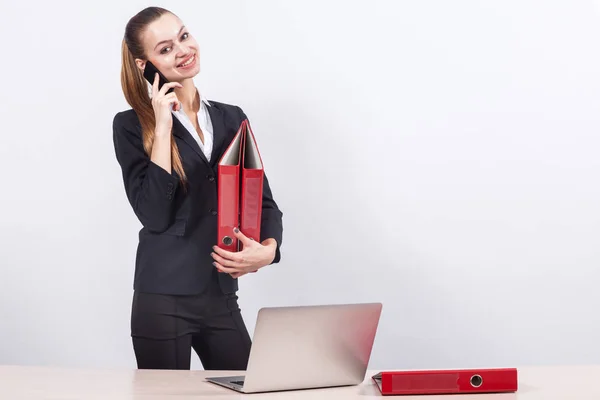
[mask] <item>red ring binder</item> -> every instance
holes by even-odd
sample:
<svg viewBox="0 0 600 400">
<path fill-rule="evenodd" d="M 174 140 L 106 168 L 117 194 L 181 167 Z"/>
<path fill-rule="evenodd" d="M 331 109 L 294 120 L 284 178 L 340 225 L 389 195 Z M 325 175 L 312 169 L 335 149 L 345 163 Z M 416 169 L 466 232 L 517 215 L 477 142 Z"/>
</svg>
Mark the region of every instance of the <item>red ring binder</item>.
<svg viewBox="0 0 600 400">
<path fill-rule="evenodd" d="M 517 392 L 518 388 L 518 374 L 516 368 L 491 368 L 487 369 L 464 369 L 430 370 L 383 371 L 371 377 L 378 387 L 382 395 L 413 395 L 424 394 L 489 393 Z"/>
</svg>

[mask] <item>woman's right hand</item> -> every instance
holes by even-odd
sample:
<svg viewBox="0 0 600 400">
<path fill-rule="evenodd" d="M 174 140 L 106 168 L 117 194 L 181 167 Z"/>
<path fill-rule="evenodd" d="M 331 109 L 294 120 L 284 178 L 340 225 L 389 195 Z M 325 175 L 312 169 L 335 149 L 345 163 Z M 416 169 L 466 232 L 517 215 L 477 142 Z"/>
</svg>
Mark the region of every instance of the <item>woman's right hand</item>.
<svg viewBox="0 0 600 400">
<path fill-rule="evenodd" d="M 158 74 L 155 74 L 155 78 L 152 89 L 152 104 L 155 114 L 155 119 L 156 123 L 155 130 L 155 135 L 160 136 L 166 136 L 170 135 L 172 126 L 172 116 L 171 111 L 173 110 L 177 111 L 180 107 L 178 99 L 174 92 L 167 94 L 164 93 L 170 88 L 179 87 L 183 87 L 179 82 L 170 82 L 163 85 L 159 92 L 158 88 L 159 78 Z"/>
</svg>

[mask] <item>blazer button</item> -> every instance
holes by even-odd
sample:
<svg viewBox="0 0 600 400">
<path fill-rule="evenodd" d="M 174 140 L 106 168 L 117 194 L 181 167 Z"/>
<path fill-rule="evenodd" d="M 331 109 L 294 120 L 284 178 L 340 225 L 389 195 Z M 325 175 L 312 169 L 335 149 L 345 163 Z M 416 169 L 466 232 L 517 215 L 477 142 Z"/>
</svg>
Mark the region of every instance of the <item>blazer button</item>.
<svg viewBox="0 0 600 400">
<path fill-rule="evenodd" d="M 215 177 L 211 175 L 208 177 L 208 179 L 210 182 L 214 182 L 215 181 Z"/>
<path fill-rule="evenodd" d="M 169 182 L 167 186 L 169 188 L 167 189 L 172 189 L 173 187 L 173 183 Z"/>
<path fill-rule="evenodd" d="M 217 215 L 217 211 L 213 209 L 210 209 L 211 214 L 214 216 L 215 216 Z"/>
</svg>

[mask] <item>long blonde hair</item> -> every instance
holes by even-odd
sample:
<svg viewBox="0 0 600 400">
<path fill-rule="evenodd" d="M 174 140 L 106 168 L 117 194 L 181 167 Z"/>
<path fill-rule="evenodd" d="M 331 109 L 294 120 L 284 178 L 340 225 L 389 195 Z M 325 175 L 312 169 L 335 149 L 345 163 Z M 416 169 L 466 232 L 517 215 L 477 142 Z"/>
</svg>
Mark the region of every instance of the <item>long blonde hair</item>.
<svg viewBox="0 0 600 400">
<path fill-rule="evenodd" d="M 142 35 L 148 24 L 154 21 L 166 13 L 172 13 L 164 8 L 156 7 L 147 7 L 130 19 L 126 26 L 125 33 L 122 43 L 122 53 L 121 86 L 127 102 L 135 111 L 141 124 L 143 144 L 146 154 L 151 155 L 154 138 L 155 116 L 148 90 L 148 83 L 144 77 L 142 72 L 135 63 L 135 58 L 147 59 L 142 42 Z M 184 184 L 186 179 L 177 144 L 171 135 L 171 151 L 172 167 Z"/>
</svg>

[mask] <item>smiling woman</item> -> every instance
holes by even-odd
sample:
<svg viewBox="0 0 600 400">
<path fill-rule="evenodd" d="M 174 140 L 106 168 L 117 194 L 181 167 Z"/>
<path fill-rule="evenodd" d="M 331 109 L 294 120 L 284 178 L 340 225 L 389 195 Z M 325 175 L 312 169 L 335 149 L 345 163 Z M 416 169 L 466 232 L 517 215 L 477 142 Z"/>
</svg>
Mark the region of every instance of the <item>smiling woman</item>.
<svg viewBox="0 0 600 400">
<path fill-rule="evenodd" d="M 216 247 L 217 229 L 218 161 L 236 133 L 240 125 L 247 117 L 240 107 L 207 99 L 196 87 L 193 79 L 200 71 L 200 53 L 198 43 L 180 19 L 170 11 L 155 6 L 143 10 L 130 19 L 126 27 L 122 47 L 121 86 L 131 109 L 117 113 L 113 121 L 113 138 L 116 157 L 121 169 L 127 199 L 142 225 L 136 257 L 131 325 L 131 332 L 138 368 L 165 369 L 190 369 L 191 347 L 197 353 L 205 369 L 242 370 L 246 368 L 251 342 L 237 302 L 238 278 L 248 273 L 279 262 L 282 237 L 282 214 L 274 200 L 266 174 L 263 186 L 263 203 L 260 241 L 251 241 L 240 230 L 235 233 L 245 248 L 236 254 Z M 167 82 L 160 86 L 158 73 L 148 80 L 143 76 L 147 68 L 156 68 Z"/>
</svg>

